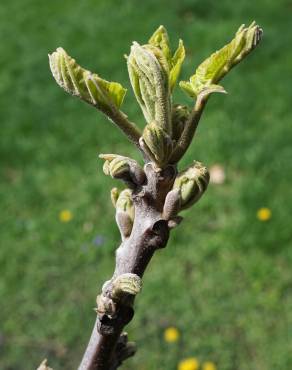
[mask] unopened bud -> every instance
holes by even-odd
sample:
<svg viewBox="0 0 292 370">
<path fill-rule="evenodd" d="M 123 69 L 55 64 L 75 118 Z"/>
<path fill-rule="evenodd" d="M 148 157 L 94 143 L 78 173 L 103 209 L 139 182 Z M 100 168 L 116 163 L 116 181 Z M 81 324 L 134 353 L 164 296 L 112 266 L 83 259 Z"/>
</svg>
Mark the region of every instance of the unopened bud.
<svg viewBox="0 0 292 370">
<path fill-rule="evenodd" d="M 112 188 L 111 191 L 111 200 L 114 207 L 116 207 L 116 205 L 118 198 L 120 194 L 120 191 L 115 187 L 116 188 Z"/>
<path fill-rule="evenodd" d="M 128 183 L 132 183 L 140 185 L 144 182 L 145 178 L 145 174 L 143 170 L 138 163 L 134 160 L 130 158 L 118 155 L 112 154 L 102 154 L 98 156 L 106 161 L 104 162 L 103 170 L 105 174 L 117 179 L 121 179 Z"/>
<path fill-rule="evenodd" d="M 134 209 L 134 205 L 131 196 L 132 193 L 130 189 L 125 189 L 120 193 L 118 198 L 116 202 L 116 221 L 120 231 L 122 238 L 123 239 L 128 237 L 131 233 L 133 225 L 135 212 Z"/>
<path fill-rule="evenodd" d="M 183 131 L 186 122 L 190 114 L 190 111 L 188 107 L 184 105 L 177 104 L 176 106 L 175 104 L 172 110 L 172 136 L 175 141 L 178 141 Z"/>
<path fill-rule="evenodd" d="M 126 296 L 134 296 L 138 294 L 141 290 L 142 288 L 142 280 L 138 275 L 131 273 L 126 273 L 119 276 L 113 281 L 112 290 L 112 296 L 113 300 L 121 300 Z"/>
<path fill-rule="evenodd" d="M 160 127 L 159 127 L 155 121 L 145 126 L 143 133 L 143 140 L 146 146 L 146 150 L 147 150 L 151 157 L 159 166 L 163 166 L 167 163 L 170 156 L 172 152 L 173 146 L 172 141 L 169 135 Z"/>
<path fill-rule="evenodd" d="M 120 194 L 117 200 L 116 205 L 116 210 L 119 211 L 127 212 L 132 220 L 133 222 L 134 218 L 134 205 L 132 199 L 132 191 L 129 189 L 124 189 Z"/>
<path fill-rule="evenodd" d="M 209 173 L 206 167 L 201 164 L 200 162 L 194 161 L 194 163 L 185 170 L 183 172 L 179 173 L 174 183 L 173 189 L 179 188 L 181 192 L 181 209 L 185 209 L 189 207 L 198 201 L 206 189 L 208 185 L 209 181 Z"/>
</svg>

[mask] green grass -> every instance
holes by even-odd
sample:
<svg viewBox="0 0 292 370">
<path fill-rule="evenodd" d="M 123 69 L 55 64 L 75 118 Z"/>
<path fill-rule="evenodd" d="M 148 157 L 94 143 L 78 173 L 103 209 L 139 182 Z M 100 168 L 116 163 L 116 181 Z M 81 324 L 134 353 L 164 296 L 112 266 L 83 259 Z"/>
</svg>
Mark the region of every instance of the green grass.
<svg viewBox="0 0 292 370">
<path fill-rule="evenodd" d="M 195 0 L 165 1 L 103 0 L 65 1 L 10 0 L 0 5 L 1 54 L 0 63 L 0 109 L 1 113 L 0 160 L 1 247 L 0 252 L 1 337 L 0 368 L 4 370 L 33 369 L 47 356 L 53 369 L 71 370 L 76 368 L 88 339 L 94 317 L 95 297 L 102 284 L 112 274 L 115 250 L 120 240 L 114 221 L 114 212 L 109 199 L 109 191 L 116 183 L 102 174 L 102 162 L 97 160 L 97 154 L 103 152 L 118 152 L 137 157 L 135 150 L 107 120 L 93 109 L 63 93 L 51 78 L 46 55 L 61 45 L 84 66 L 99 73 L 104 78 L 118 81 L 129 88 L 124 108 L 132 119 L 143 125 L 143 120 L 130 88 L 123 54 L 128 53 L 131 40 L 144 42 L 159 24 L 164 24 L 168 29 L 174 47 L 180 37 L 184 39 L 188 55 L 181 78 L 186 79 L 198 63 L 229 40 L 239 25 L 255 19 L 265 29 L 264 39 L 259 49 L 222 82 L 229 95 L 212 97 L 203 118 L 194 143 L 183 160 L 182 167 L 195 158 L 210 166 L 218 162 L 226 168 L 227 180 L 222 186 L 211 185 L 199 204 L 185 213 L 185 221 L 172 234 L 168 247 L 156 254 L 146 274 L 143 292 L 137 299 L 135 320 L 128 327 L 130 339 L 137 342 L 139 349 L 137 354 L 121 368 L 131 370 L 175 370 L 180 358 L 196 356 L 201 361 L 214 361 L 220 370 L 290 370 L 292 366 L 291 349 L 292 291 L 291 270 L 291 244 L 292 164 L 291 135 L 292 67 L 291 0 L 228 1 Z M 163 330 L 169 326 L 176 326 L 182 334 L 178 343 L 168 344 L 163 341 Z M 255 216 L 260 206 L 272 209 L 272 219 L 267 222 L 259 222 Z M 70 223 L 60 223 L 58 216 L 62 209 L 70 209 L 74 217 Z M 178 101 L 191 103 L 179 90 L 176 95 Z M 98 235 L 105 241 L 99 245 L 93 241 Z"/>
</svg>

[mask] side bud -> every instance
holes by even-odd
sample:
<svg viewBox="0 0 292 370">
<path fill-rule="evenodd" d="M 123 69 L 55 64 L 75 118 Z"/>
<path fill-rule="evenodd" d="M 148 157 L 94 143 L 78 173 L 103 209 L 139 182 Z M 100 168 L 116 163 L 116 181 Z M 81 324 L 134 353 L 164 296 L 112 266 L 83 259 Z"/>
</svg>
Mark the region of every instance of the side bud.
<svg viewBox="0 0 292 370">
<path fill-rule="evenodd" d="M 145 180 L 145 174 L 143 170 L 138 163 L 134 160 L 130 158 L 118 155 L 112 154 L 100 154 L 99 157 L 105 160 L 104 167 L 103 165 L 103 170 L 106 175 L 110 175 L 111 177 L 116 179 L 120 179 L 126 182 L 129 186 L 134 184 L 137 185 L 141 185 Z"/>
<path fill-rule="evenodd" d="M 206 167 L 201 164 L 200 162 L 194 161 L 192 165 L 185 170 L 179 173 L 174 183 L 173 189 L 180 189 L 181 195 L 181 209 L 187 209 L 199 200 L 202 195 L 205 191 L 208 185 L 210 176 L 208 171 Z"/>
<path fill-rule="evenodd" d="M 112 286 L 112 299 L 118 301 L 122 301 L 126 298 L 130 296 L 135 296 L 141 291 L 142 287 L 142 280 L 138 275 L 131 273 L 126 273 L 119 276 L 113 281 Z"/>
<path fill-rule="evenodd" d="M 154 121 L 145 126 L 142 137 L 143 143 L 142 147 L 149 156 L 151 160 L 153 160 L 157 165 L 162 167 L 166 165 L 172 153 L 173 148 L 173 144 L 170 136 Z"/>
<path fill-rule="evenodd" d="M 186 122 L 189 117 L 190 113 L 188 106 L 178 104 L 173 106 L 172 113 L 172 136 L 175 141 L 178 141 L 183 131 Z"/>
<path fill-rule="evenodd" d="M 102 294 L 97 296 L 96 301 L 97 306 L 95 310 L 98 315 L 103 315 L 105 314 L 111 317 L 116 313 L 116 306 L 112 299 Z"/>
<path fill-rule="evenodd" d="M 116 202 L 116 221 L 120 231 L 122 238 L 123 239 L 129 236 L 130 236 L 132 230 L 134 219 L 135 210 L 134 212 L 134 206 L 131 195 L 132 195 L 132 191 L 129 189 L 125 189 L 120 193 L 118 198 Z"/>
</svg>

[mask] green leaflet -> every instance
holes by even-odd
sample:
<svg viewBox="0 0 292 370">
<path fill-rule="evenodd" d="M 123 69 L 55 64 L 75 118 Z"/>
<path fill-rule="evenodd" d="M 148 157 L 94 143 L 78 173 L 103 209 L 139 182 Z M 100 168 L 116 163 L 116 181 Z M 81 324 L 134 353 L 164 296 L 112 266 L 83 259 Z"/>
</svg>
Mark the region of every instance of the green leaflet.
<svg viewBox="0 0 292 370">
<path fill-rule="evenodd" d="M 169 43 L 169 39 L 167 31 L 164 26 L 160 25 L 158 28 L 153 34 L 149 40 L 148 43 L 160 49 L 163 53 L 167 61 L 170 62 L 171 60 L 171 52 Z"/>
<path fill-rule="evenodd" d="M 171 50 L 169 42 L 169 38 L 166 30 L 164 26 L 160 26 L 154 33 L 149 40 L 148 43 L 161 50 L 168 64 L 169 74 L 169 82 L 170 90 L 172 91 L 175 85 L 180 73 L 183 62 L 185 58 L 185 49 L 182 40 L 179 40 L 179 45 L 173 56 Z"/>
<path fill-rule="evenodd" d="M 68 55 L 64 49 L 59 48 L 49 56 L 50 67 L 54 78 L 59 85 L 61 87 L 67 92 L 82 99 L 103 111 L 107 111 L 114 107 L 119 108 L 123 101 L 126 91 L 119 83 L 114 82 L 110 82 L 100 78 L 97 74 L 92 73 L 78 65 L 74 59 Z"/>
<path fill-rule="evenodd" d="M 194 75 L 190 77 L 189 82 L 183 81 L 180 82 L 180 86 L 186 94 L 193 98 L 200 95 L 202 97 L 201 92 L 206 96 L 214 92 L 226 92 L 221 86 L 217 84 L 227 73 L 257 46 L 261 38 L 262 30 L 253 21 L 249 27 L 241 26 L 237 32 L 233 40 L 228 44 L 218 51 L 214 53 L 197 68 Z"/>
<path fill-rule="evenodd" d="M 183 63 L 185 58 L 185 49 L 182 40 L 179 40 L 179 44 L 177 49 L 172 59 L 172 67 L 170 71 L 170 78 L 169 76 L 170 83 L 170 87 L 172 91 L 174 87 L 179 76 L 181 69 Z"/>
</svg>

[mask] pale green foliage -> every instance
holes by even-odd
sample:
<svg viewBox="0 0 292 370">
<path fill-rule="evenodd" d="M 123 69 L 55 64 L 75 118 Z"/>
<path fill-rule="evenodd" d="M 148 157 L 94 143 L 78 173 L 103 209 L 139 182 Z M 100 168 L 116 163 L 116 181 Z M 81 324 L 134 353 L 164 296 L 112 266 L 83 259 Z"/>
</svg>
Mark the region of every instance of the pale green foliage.
<svg viewBox="0 0 292 370">
<path fill-rule="evenodd" d="M 157 169 L 165 168 L 170 164 L 175 164 L 181 159 L 191 142 L 204 107 L 203 101 L 206 102 L 209 95 L 214 92 L 225 93 L 224 88 L 217 83 L 237 64 L 258 45 L 263 31 L 253 22 L 249 27 L 241 26 L 232 41 L 221 49 L 214 53 L 201 64 L 187 82 L 181 80 L 180 87 L 190 96 L 197 99 L 193 109 L 177 104 L 172 104 L 172 92 L 180 73 L 185 56 L 183 41 L 179 40 L 178 47 L 173 55 L 167 31 L 163 26 L 158 27 L 146 44 L 141 45 L 134 41 L 127 59 L 128 72 L 134 93 L 146 120 L 146 125 L 143 132 L 133 123 L 128 120 L 126 115 L 119 110 L 124 98 L 126 91 L 119 83 L 106 81 L 95 74 L 79 66 L 63 49 L 59 48 L 49 56 L 51 70 L 56 81 L 65 91 L 80 98 L 93 105 L 105 113 L 139 148 L 142 152 L 146 162 L 153 162 Z M 181 202 L 181 208 L 187 208 L 198 200 L 208 186 L 209 176 L 207 169 L 198 162 L 194 162 L 189 168 L 178 175 L 174 185 L 174 189 L 180 189 L 181 198 L 178 202 L 175 198 L 176 192 L 172 192 L 173 210 Z M 130 158 L 114 154 L 104 154 L 99 156 L 105 160 L 104 167 L 104 173 L 114 178 L 123 180 L 131 190 L 138 185 L 142 185 L 146 179 L 145 173 L 138 163 Z M 113 189 L 111 196 L 113 203 L 117 208 L 118 223 L 123 235 L 127 235 L 132 226 L 133 215 L 130 190 L 120 193 L 117 189 Z"/>
<path fill-rule="evenodd" d="M 126 91 L 119 83 L 114 82 L 110 82 L 100 78 L 98 75 L 87 70 L 78 65 L 75 60 L 68 55 L 64 49 L 59 48 L 49 56 L 49 60 L 52 73 L 56 81 L 64 90 L 72 95 L 76 96 L 97 107 L 103 111 L 108 111 L 115 107 L 119 108 L 123 101 Z"/>
<path fill-rule="evenodd" d="M 228 44 L 218 51 L 214 53 L 201 64 L 196 70 L 195 74 L 191 76 L 189 82 L 181 81 L 180 86 L 189 96 L 194 97 L 200 95 L 200 97 L 208 95 L 214 92 L 225 92 L 224 88 L 216 84 L 237 64 L 258 45 L 261 37 L 262 31 L 253 21 L 249 27 L 241 26 L 237 32 L 233 40 Z"/>
<path fill-rule="evenodd" d="M 209 173 L 206 167 L 201 163 L 195 160 L 187 169 L 179 173 L 174 183 L 173 189 L 180 189 L 181 199 L 181 208 L 184 209 L 188 208 L 198 201 L 203 194 L 207 188 L 209 181 Z"/>
<path fill-rule="evenodd" d="M 162 52 L 168 64 L 169 76 L 169 81 L 170 89 L 173 90 L 180 73 L 183 62 L 185 58 L 185 49 L 182 40 L 179 40 L 179 45 L 173 56 L 170 47 L 169 38 L 167 32 L 164 26 L 160 26 L 154 33 L 149 40 L 148 43 L 153 46 L 159 48 Z"/>
<path fill-rule="evenodd" d="M 128 69 L 131 83 L 137 100 L 140 105 L 145 118 L 148 123 L 152 122 L 154 120 L 167 131 L 170 131 L 170 94 L 168 78 L 168 66 L 164 57 L 160 49 L 153 46 L 141 46 L 135 42 L 131 48 L 131 52 L 128 58 Z"/>
<path fill-rule="evenodd" d="M 151 37 L 146 45 L 140 46 L 137 42 L 133 43 L 130 54 L 128 58 L 128 69 L 131 82 L 137 100 L 140 105 L 146 121 L 150 123 L 154 121 L 170 135 L 172 130 L 170 119 L 171 106 L 170 95 L 174 87 L 180 73 L 181 67 L 185 57 L 185 50 L 181 39 L 177 49 L 173 56 L 170 48 L 168 34 L 164 27 L 160 26 Z"/>
</svg>

